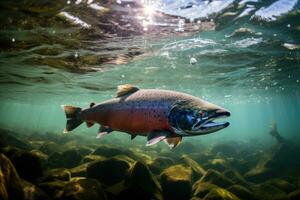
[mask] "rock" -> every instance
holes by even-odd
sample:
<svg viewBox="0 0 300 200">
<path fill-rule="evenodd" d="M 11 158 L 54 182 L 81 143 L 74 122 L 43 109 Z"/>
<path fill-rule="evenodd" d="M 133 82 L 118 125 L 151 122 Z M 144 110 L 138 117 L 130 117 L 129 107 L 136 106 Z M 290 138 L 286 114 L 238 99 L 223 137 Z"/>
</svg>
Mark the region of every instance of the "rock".
<svg viewBox="0 0 300 200">
<path fill-rule="evenodd" d="M 132 153 L 128 150 L 121 150 L 117 148 L 106 146 L 107 145 L 103 145 L 96 148 L 96 150 L 92 153 L 95 155 L 97 155 L 107 157 L 111 157 L 124 154 L 127 155 L 131 155 Z"/>
<path fill-rule="evenodd" d="M 186 155 L 184 155 L 180 158 L 183 160 L 184 164 L 188 166 L 192 169 L 193 173 L 193 180 L 197 180 L 203 176 L 206 172 L 198 163 L 188 156 Z"/>
<path fill-rule="evenodd" d="M 211 151 L 213 154 L 217 154 L 220 153 L 225 156 L 228 157 L 234 157 L 236 155 L 237 151 L 235 147 L 234 148 L 233 144 L 225 143 L 220 143 L 222 144 L 218 144 L 214 145 L 214 146 Z"/>
<path fill-rule="evenodd" d="M 36 186 L 31 183 L 24 180 L 22 180 L 22 185 L 24 196 L 24 200 L 51 200 L 51 199 L 46 193 Z"/>
<path fill-rule="evenodd" d="M 149 169 L 146 165 L 140 162 L 136 162 L 129 171 L 128 177 L 127 177 L 125 181 L 125 185 L 126 189 L 117 196 L 121 199 L 152 199 L 161 200 L 163 199 L 162 195 L 162 191 L 160 186 L 156 178 L 152 174 Z"/>
<path fill-rule="evenodd" d="M 239 200 L 239 198 L 235 195 L 228 191 L 222 188 L 214 188 L 202 199 L 205 200 Z"/>
<path fill-rule="evenodd" d="M 17 151 L 11 155 L 10 158 L 14 165 L 20 177 L 31 182 L 33 182 L 38 178 L 42 177 L 43 175 L 43 170 L 40 158 L 36 155 L 32 153 L 28 152 L 21 151 Z"/>
<path fill-rule="evenodd" d="M 126 161 L 121 159 L 115 158 L 108 158 L 108 159 L 96 161 L 91 163 L 87 166 L 87 170 L 86 172 L 87 178 L 94 178 L 98 180 L 102 183 L 108 185 L 112 185 L 117 183 L 123 180 L 128 173 L 128 169 L 130 168 L 130 164 Z"/>
<path fill-rule="evenodd" d="M 229 187 L 228 186 L 227 190 L 232 193 L 236 195 L 237 197 L 241 199 L 254 200 L 255 198 L 254 194 L 249 190 L 243 186 L 239 185 L 233 185 Z"/>
<path fill-rule="evenodd" d="M 180 200 L 189 199 L 191 198 L 191 191 L 192 171 L 190 167 L 187 167 L 183 165 L 175 165 L 166 169 L 161 173 L 160 178 L 160 182 L 162 187 L 164 199 L 168 200 L 169 199 L 175 200 L 180 199 Z"/>
<path fill-rule="evenodd" d="M 70 169 L 71 175 L 73 177 L 85 177 L 86 175 L 87 166 L 93 162 L 87 162 L 89 163 L 85 163 Z"/>
<path fill-rule="evenodd" d="M 24 150 L 31 150 L 32 148 L 32 146 L 27 142 L 25 142 L 15 137 L 16 133 L 12 131 L 3 129 L 0 129 L 0 148 L 3 147 L 11 146 L 17 148 Z"/>
<path fill-rule="evenodd" d="M 212 169 L 208 169 L 206 173 L 200 180 L 200 182 L 204 182 L 211 183 L 223 188 L 226 188 L 234 184 L 234 182 L 226 177 L 224 175 L 217 171 Z"/>
<path fill-rule="evenodd" d="M 174 160 L 168 157 L 158 156 L 160 157 L 155 158 L 149 165 L 149 167 L 154 174 L 158 174 L 161 173 L 162 170 L 168 167 L 169 167 L 175 163 Z"/>
<path fill-rule="evenodd" d="M 237 171 L 232 169 L 227 169 L 229 170 L 225 170 L 223 174 L 223 175 L 231 180 L 236 184 L 246 186 L 250 185 L 248 183 L 242 175 Z"/>
<path fill-rule="evenodd" d="M 100 183 L 95 179 L 81 179 L 77 180 L 73 180 L 65 185 L 63 192 L 60 199 L 67 200 L 80 200 L 84 199 L 93 200 L 106 200 L 106 196 L 104 191 Z"/>
<path fill-rule="evenodd" d="M 60 147 L 62 146 L 54 142 L 47 142 L 43 144 L 39 147 L 39 149 L 40 151 L 48 155 L 50 155 L 56 152 L 58 152 L 62 150 L 64 148 Z"/>
<path fill-rule="evenodd" d="M 59 180 L 64 181 L 70 181 L 71 177 L 71 174 L 69 170 L 64 168 L 59 168 L 55 169 L 52 169 L 46 172 L 45 176 L 39 179 L 39 182 L 50 182 Z"/>
<path fill-rule="evenodd" d="M 64 161 L 62 157 L 62 154 L 57 152 L 52 153 L 50 156 L 49 155 L 47 166 L 51 168 L 60 168 L 65 166 Z"/>
<path fill-rule="evenodd" d="M 63 193 L 64 186 L 69 182 L 65 181 L 52 181 L 54 182 L 49 182 L 41 183 L 38 185 L 40 189 L 41 188 L 44 191 L 53 199 L 57 199 L 61 198 L 61 197 Z"/>
<path fill-rule="evenodd" d="M 226 169 L 230 169 L 231 168 L 229 163 L 225 159 L 217 158 L 219 159 L 214 159 L 207 161 L 209 162 L 204 165 L 204 167 L 207 169 L 212 169 L 222 172 L 226 170 Z"/>
<path fill-rule="evenodd" d="M 72 149 L 70 150 L 65 151 L 62 153 L 55 152 L 49 156 L 48 161 L 48 166 L 52 168 L 71 168 L 77 166 L 81 161 L 82 157 L 76 150 Z"/>
<path fill-rule="evenodd" d="M 90 154 L 94 151 L 90 148 L 86 147 L 79 147 L 81 148 L 77 149 L 77 151 L 81 156 L 85 156 Z"/>
<path fill-rule="evenodd" d="M 266 182 L 266 183 L 270 184 L 287 193 L 289 193 L 296 189 L 296 187 L 294 185 L 283 179 L 275 178 L 277 179 L 271 179 Z"/>
<path fill-rule="evenodd" d="M 199 152 L 200 148 L 202 151 L 203 149 L 201 144 L 194 145 L 196 144 L 186 141 L 183 143 L 182 143 L 174 149 L 172 150 L 176 153 L 188 153 Z"/>
<path fill-rule="evenodd" d="M 86 155 L 82 160 L 83 163 L 85 163 L 98 160 L 102 160 L 107 159 L 105 157 L 97 155 Z"/>
<path fill-rule="evenodd" d="M 289 198 L 287 194 L 281 190 L 274 186 L 268 183 L 264 183 L 254 187 L 253 186 L 253 191 L 257 199 L 264 199 L 281 200 L 288 200 Z"/>
<path fill-rule="evenodd" d="M 300 198 L 300 189 L 296 190 L 290 193 L 289 193 L 288 197 L 289 195 L 290 200 L 299 200 Z"/>
<path fill-rule="evenodd" d="M 300 163 L 300 159 L 298 155 L 300 151 L 299 147 L 294 144 L 290 142 L 286 142 L 279 143 L 275 145 L 270 149 L 266 152 L 264 154 L 260 159 L 256 166 L 254 167 L 245 174 L 245 177 L 249 180 L 255 182 L 261 182 L 266 181 L 271 178 L 279 178 L 283 177 L 282 171 L 284 171 L 284 174 L 296 175 L 299 173 Z"/>
<path fill-rule="evenodd" d="M 64 167 L 69 168 L 71 168 L 77 166 L 80 162 L 82 158 L 82 156 L 76 151 L 78 150 L 72 149 L 70 150 L 64 151 L 62 154 L 62 158 L 64 162 Z"/>
<path fill-rule="evenodd" d="M 205 183 L 205 182 L 203 183 L 199 181 L 197 181 L 193 186 L 193 195 L 202 199 L 203 198 L 213 189 L 215 188 L 219 188 L 219 187 L 213 184 L 209 183 Z"/>
<path fill-rule="evenodd" d="M 15 168 L 11 162 L 7 157 L 2 154 L 0 154 L 0 199 L 3 200 L 14 200 L 23 199 L 23 191 L 21 181 L 18 174 L 15 169 Z"/>
</svg>

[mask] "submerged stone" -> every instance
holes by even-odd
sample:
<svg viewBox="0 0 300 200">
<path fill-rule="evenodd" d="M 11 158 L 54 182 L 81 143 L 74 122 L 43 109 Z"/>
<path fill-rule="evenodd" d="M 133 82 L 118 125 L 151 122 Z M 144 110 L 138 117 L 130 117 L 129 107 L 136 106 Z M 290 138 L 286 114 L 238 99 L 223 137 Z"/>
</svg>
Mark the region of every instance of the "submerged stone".
<svg viewBox="0 0 300 200">
<path fill-rule="evenodd" d="M 64 168 L 60 168 L 56 169 L 52 169 L 46 172 L 46 175 L 39 180 L 39 182 L 50 182 L 58 180 L 65 181 L 69 181 L 71 178 L 71 174 L 69 170 Z"/>
<path fill-rule="evenodd" d="M 239 185 L 233 185 L 229 187 L 228 186 L 227 190 L 232 193 L 236 195 L 237 197 L 241 199 L 254 200 L 255 198 L 254 194 L 250 190 L 243 186 Z"/>
<path fill-rule="evenodd" d="M 206 173 L 200 180 L 200 182 L 204 182 L 211 183 L 223 188 L 226 188 L 234 184 L 234 182 L 228 178 L 224 176 L 224 175 L 217 171 L 212 169 L 208 169 Z"/>
<path fill-rule="evenodd" d="M 127 188 L 121 192 L 118 196 L 121 199 L 152 199 L 161 200 L 163 199 L 162 195 L 162 191 L 157 179 L 153 176 L 151 172 L 147 166 L 141 162 L 138 161 L 133 165 L 129 171 L 128 177 L 126 179 L 124 185 Z"/>
<path fill-rule="evenodd" d="M 197 180 L 203 176 L 206 172 L 203 167 L 198 164 L 198 163 L 188 156 L 187 155 L 183 155 L 181 158 L 186 165 L 190 167 L 191 167 L 191 168 L 193 172 L 193 180 Z"/>
<path fill-rule="evenodd" d="M 48 194 L 51 198 L 55 199 L 59 199 L 63 193 L 64 186 L 69 182 L 65 181 L 59 181 L 60 180 L 56 181 L 48 182 L 38 184 L 39 188 L 40 188 Z"/>
<path fill-rule="evenodd" d="M 31 182 L 33 182 L 38 178 L 42 177 L 43 175 L 43 170 L 40 158 L 36 155 L 30 152 L 16 151 L 15 153 L 10 156 L 10 158 L 16 168 L 17 171 L 21 178 L 22 178 Z"/>
<path fill-rule="evenodd" d="M 228 191 L 222 188 L 214 188 L 202 199 L 205 200 L 239 200 L 239 198 L 235 195 Z"/>
<path fill-rule="evenodd" d="M 157 174 L 161 173 L 162 170 L 168 167 L 169 167 L 175 163 L 173 159 L 168 157 L 160 156 L 156 158 L 149 164 L 149 167 L 153 173 Z"/>
<path fill-rule="evenodd" d="M 296 189 L 296 187 L 292 184 L 285 180 L 283 179 L 277 178 L 275 179 L 269 179 L 266 183 L 270 184 L 287 193 L 289 193 Z"/>
<path fill-rule="evenodd" d="M 106 200 L 106 196 L 104 191 L 100 183 L 95 179 L 80 179 L 78 180 L 73 180 L 65 185 L 60 199 L 63 200 L 80 200 L 84 199 L 93 200 Z"/>
<path fill-rule="evenodd" d="M 35 185 L 27 181 L 23 180 L 22 181 L 22 185 L 24 196 L 24 200 L 51 200 L 51 199 L 45 192 Z"/>
<path fill-rule="evenodd" d="M 193 195 L 202 199 L 203 198 L 213 189 L 215 188 L 219 188 L 218 186 L 210 183 L 201 182 L 200 180 L 196 182 L 193 186 Z"/>
<path fill-rule="evenodd" d="M 130 168 L 130 164 L 126 161 L 116 158 L 108 158 L 108 159 L 96 161 L 91 163 L 87 166 L 87 170 L 86 172 L 87 178 L 94 178 L 98 180 L 102 183 L 106 185 L 112 185 L 117 183 L 121 181 L 125 178 L 128 173 L 128 169 Z"/>
<path fill-rule="evenodd" d="M 288 200 L 289 198 L 287 194 L 281 190 L 274 186 L 268 183 L 263 183 L 253 188 L 253 191 L 255 195 L 258 199 L 264 199 L 281 200 Z"/>
<path fill-rule="evenodd" d="M 168 200 L 168 199 L 173 200 L 181 200 L 190 199 L 192 195 L 191 193 L 192 185 L 191 187 L 192 175 L 192 171 L 190 167 L 187 167 L 183 165 L 175 165 L 166 169 L 161 173 L 160 178 L 160 182 L 162 187 L 163 193 L 164 198 Z"/>
<path fill-rule="evenodd" d="M 289 195 L 290 200 L 299 200 L 300 198 L 300 189 L 296 190 L 290 193 L 289 193 L 288 197 Z"/>
<path fill-rule="evenodd" d="M 218 144 L 214 145 L 214 146 L 211 151 L 213 154 L 217 154 L 220 153 L 225 156 L 228 157 L 232 157 L 236 155 L 237 151 L 235 147 L 234 148 L 233 144 L 225 143 L 222 143 Z"/>
<path fill-rule="evenodd" d="M 21 180 L 15 168 L 11 162 L 7 157 L 0 153 L 0 199 L 6 200 L 23 199 L 23 194 Z"/>
</svg>

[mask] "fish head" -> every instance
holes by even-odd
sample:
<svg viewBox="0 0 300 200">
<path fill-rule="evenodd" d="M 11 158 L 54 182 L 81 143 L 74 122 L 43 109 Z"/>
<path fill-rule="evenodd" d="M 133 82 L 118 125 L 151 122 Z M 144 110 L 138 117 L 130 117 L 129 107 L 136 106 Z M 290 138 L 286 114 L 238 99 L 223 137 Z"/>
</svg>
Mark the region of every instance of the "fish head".
<svg viewBox="0 0 300 200">
<path fill-rule="evenodd" d="M 229 111 L 218 106 L 205 101 L 195 101 L 197 102 L 186 101 L 176 102 L 171 108 L 168 114 L 168 119 L 170 125 L 177 134 L 184 136 L 202 135 L 211 133 L 220 130 L 229 126 L 229 122 L 215 122 L 214 120 L 221 118 L 231 116 Z"/>
</svg>

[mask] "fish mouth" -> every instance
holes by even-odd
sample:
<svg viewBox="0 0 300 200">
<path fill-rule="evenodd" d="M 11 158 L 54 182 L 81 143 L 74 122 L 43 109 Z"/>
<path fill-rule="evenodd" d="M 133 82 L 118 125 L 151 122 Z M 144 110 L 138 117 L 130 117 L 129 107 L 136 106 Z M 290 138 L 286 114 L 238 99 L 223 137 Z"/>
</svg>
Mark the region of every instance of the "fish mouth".
<svg viewBox="0 0 300 200">
<path fill-rule="evenodd" d="M 214 114 L 209 117 L 203 122 L 203 120 L 202 120 L 198 122 L 194 125 L 194 129 L 205 132 L 206 131 L 213 132 L 227 127 L 231 124 L 228 122 L 224 122 L 214 121 L 219 119 L 228 117 L 231 115 L 229 111 L 225 110 L 217 110 Z"/>
</svg>

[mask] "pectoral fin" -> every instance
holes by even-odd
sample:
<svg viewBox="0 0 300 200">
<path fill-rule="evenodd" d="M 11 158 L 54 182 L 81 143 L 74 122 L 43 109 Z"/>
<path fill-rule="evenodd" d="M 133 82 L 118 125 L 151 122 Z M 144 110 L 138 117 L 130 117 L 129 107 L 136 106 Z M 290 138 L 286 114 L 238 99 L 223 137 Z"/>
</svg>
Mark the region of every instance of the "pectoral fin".
<svg viewBox="0 0 300 200">
<path fill-rule="evenodd" d="M 96 138 L 100 138 L 112 132 L 113 131 L 110 127 L 106 126 L 100 126 L 98 133 L 96 137 Z"/>
<path fill-rule="evenodd" d="M 150 146 L 155 144 L 167 138 L 171 133 L 166 131 L 154 131 L 150 133 L 149 133 L 147 137 L 147 141 L 146 146 Z"/>
<path fill-rule="evenodd" d="M 182 137 L 180 136 L 176 137 L 172 137 L 164 139 L 164 141 L 170 148 L 171 149 L 175 148 L 178 144 L 179 145 L 182 139 Z"/>
</svg>

